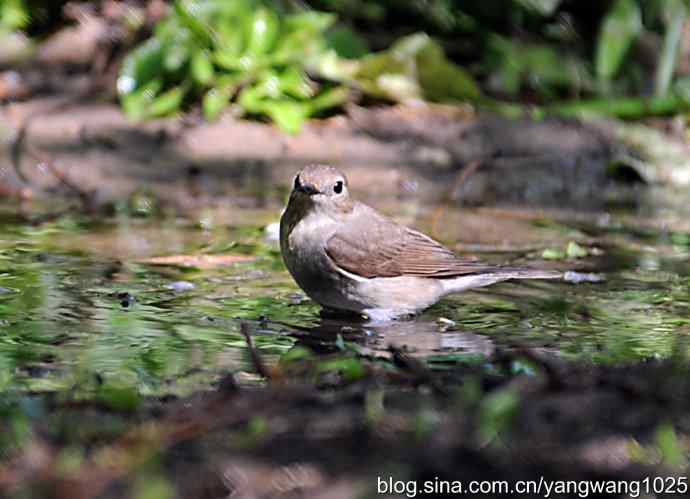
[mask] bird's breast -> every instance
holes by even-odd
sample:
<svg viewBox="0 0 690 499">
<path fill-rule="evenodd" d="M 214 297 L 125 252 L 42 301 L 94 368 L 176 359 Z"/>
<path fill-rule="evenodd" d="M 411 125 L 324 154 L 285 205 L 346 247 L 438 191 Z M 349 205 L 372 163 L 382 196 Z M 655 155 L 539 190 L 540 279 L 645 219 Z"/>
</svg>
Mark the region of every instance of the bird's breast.
<svg viewBox="0 0 690 499">
<path fill-rule="evenodd" d="M 358 283 L 341 274 L 327 255 L 325 250 L 326 244 L 337 228 L 335 221 L 326 216 L 308 216 L 299 221 L 291 227 L 287 223 L 281 226 L 281 249 L 286 266 L 297 283 L 312 299 L 325 306 L 333 308 L 359 311 L 364 308 L 357 293 Z"/>
<path fill-rule="evenodd" d="M 326 243 L 333 233 L 335 227 L 330 219 L 309 214 L 295 223 L 290 223 L 289 216 L 287 222 L 281 225 L 281 248 L 287 268 L 303 288 L 305 280 L 311 285 L 316 285 L 334 272 L 332 265 L 325 252 Z"/>
</svg>

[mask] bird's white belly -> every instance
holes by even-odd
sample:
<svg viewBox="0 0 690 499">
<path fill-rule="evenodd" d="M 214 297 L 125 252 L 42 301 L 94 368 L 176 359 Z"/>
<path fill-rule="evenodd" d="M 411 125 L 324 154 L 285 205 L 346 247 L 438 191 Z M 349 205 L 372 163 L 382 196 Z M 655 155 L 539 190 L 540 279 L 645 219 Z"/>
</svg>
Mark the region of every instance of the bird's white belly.
<svg viewBox="0 0 690 499">
<path fill-rule="evenodd" d="M 367 301 L 367 307 L 363 312 L 373 320 L 388 320 L 403 315 L 416 313 L 430 306 L 440 299 L 445 293 L 442 285 L 436 280 L 425 278 L 409 276 L 392 277 L 367 279 L 358 283 L 357 293 Z"/>
</svg>

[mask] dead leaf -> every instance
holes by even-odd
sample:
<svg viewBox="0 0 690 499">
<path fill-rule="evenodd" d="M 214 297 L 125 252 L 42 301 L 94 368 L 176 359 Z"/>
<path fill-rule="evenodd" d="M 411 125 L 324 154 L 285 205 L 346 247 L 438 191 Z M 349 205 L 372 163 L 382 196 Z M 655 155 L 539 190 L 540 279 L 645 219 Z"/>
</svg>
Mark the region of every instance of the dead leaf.
<svg viewBox="0 0 690 499">
<path fill-rule="evenodd" d="M 209 269 L 229 265 L 240 262 L 250 261 L 256 258 L 248 255 L 170 255 L 165 256 L 152 257 L 136 261 L 139 263 L 157 265 L 163 265 L 185 267 L 193 267 L 201 269 Z"/>
</svg>

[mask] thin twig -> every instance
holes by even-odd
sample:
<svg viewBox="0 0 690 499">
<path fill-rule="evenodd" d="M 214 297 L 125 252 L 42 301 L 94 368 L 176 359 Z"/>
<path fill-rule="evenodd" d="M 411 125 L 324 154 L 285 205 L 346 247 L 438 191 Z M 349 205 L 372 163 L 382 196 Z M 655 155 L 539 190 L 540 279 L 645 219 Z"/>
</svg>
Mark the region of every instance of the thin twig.
<svg viewBox="0 0 690 499">
<path fill-rule="evenodd" d="M 21 164 L 24 150 L 28 155 L 45 164 L 50 173 L 63 185 L 78 196 L 85 210 L 90 213 L 94 212 L 96 190 L 86 190 L 74 182 L 65 174 L 55 167 L 53 163 L 47 155 L 28 145 L 27 140 L 29 126 L 32 120 L 46 114 L 64 109 L 75 103 L 79 102 L 93 93 L 92 91 L 87 91 L 72 95 L 57 104 L 52 106 L 46 111 L 36 113 L 29 116 L 22 120 L 21 124 L 13 141 L 10 148 L 10 155 L 13 168 L 18 178 L 27 184 L 31 184 L 31 179 L 23 172 Z"/>
<path fill-rule="evenodd" d="M 254 345 L 248 330 L 246 322 L 242 321 L 240 324 L 240 331 L 246 341 L 254 368 L 257 373 L 265 379 L 270 381 L 272 378 L 270 371 L 266 366 L 260 354 Z"/>
<path fill-rule="evenodd" d="M 467 181 L 479 168 L 483 163 L 479 159 L 471 161 L 464 167 L 456 178 L 448 192 L 449 200 L 455 199 L 459 194 L 462 187 Z M 438 226 L 440 219 L 445 207 L 441 205 L 434 210 L 431 223 L 431 232 L 434 237 L 438 239 L 440 238 L 438 230 Z"/>
<path fill-rule="evenodd" d="M 37 161 L 44 165 L 51 174 L 65 187 L 79 198 L 85 210 L 91 214 L 94 210 L 94 198 L 97 190 L 86 190 L 77 184 L 67 175 L 55 166 L 54 162 L 45 153 L 27 145 L 26 150 L 27 154 Z"/>
<path fill-rule="evenodd" d="M 26 183 L 30 183 L 30 181 L 21 168 L 21 161 L 22 151 L 26 138 L 29 119 L 27 119 L 18 130 L 16 135 L 13 140 L 10 149 L 10 156 L 12 165 L 17 176 L 21 180 Z"/>
<path fill-rule="evenodd" d="M 482 166 L 483 162 L 479 160 L 473 160 L 468 163 L 461 171 L 454 183 L 452 188 L 450 192 L 450 198 L 453 199 L 460 194 L 460 190 L 467 182 L 471 176 L 475 174 L 478 169 Z"/>
</svg>

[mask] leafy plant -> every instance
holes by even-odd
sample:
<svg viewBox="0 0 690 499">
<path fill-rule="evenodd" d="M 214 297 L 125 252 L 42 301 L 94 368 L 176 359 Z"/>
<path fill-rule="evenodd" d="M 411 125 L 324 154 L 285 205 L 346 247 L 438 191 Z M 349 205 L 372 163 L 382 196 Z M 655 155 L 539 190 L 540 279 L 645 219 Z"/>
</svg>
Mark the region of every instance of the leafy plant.
<svg viewBox="0 0 690 499">
<path fill-rule="evenodd" d="M 351 87 L 378 98 L 396 101 L 419 99 L 439 101 L 460 101 L 480 97 L 479 88 L 470 75 L 447 59 L 441 46 L 425 34 L 415 34 L 400 39 L 388 50 L 370 54 L 364 41 L 347 27 L 332 28 L 336 20 L 333 14 L 314 11 L 283 12 L 271 3 L 258 0 L 236 0 L 232 2 L 178 0 L 171 15 L 157 26 L 154 36 L 135 49 L 124 61 L 117 85 L 123 108 L 132 118 L 141 119 L 176 113 L 186 103 L 200 98 L 206 119 L 214 119 L 232 102 L 242 114 L 267 116 L 287 132 L 297 132 L 309 116 L 345 103 Z"/>
<path fill-rule="evenodd" d="M 157 26 L 154 36 L 135 49 L 125 60 L 118 81 L 118 89 L 124 109 L 131 117 L 140 119 L 175 113 L 188 100 L 201 97 L 203 113 L 209 119 L 215 118 L 233 100 L 244 114 L 267 115 L 282 128 L 291 132 L 297 132 L 306 118 L 322 110 L 341 105 L 347 97 L 347 88 L 332 82 L 318 83 L 308 74 L 308 69 L 328 50 L 325 32 L 335 21 L 333 14 L 311 11 L 283 14 L 273 4 L 257 0 L 211 1 L 178 0 L 171 15 Z"/>
</svg>

